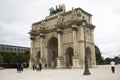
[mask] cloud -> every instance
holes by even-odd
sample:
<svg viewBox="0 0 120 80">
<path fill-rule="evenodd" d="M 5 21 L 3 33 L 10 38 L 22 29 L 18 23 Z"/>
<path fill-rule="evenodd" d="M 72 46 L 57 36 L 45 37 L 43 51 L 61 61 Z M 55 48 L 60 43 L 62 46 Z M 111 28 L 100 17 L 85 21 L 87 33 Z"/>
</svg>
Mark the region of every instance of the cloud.
<svg viewBox="0 0 120 80">
<path fill-rule="evenodd" d="M 120 42 L 119 34 L 120 36 L 120 23 L 119 25 L 120 17 L 120 1 L 118 0 L 112 1 L 114 0 L 96 0 L 92 1 L 88 0 L 80 0 L 82 1 L 76 0 L 36 0 L 0 0 L 0 30 L 1 28 L 0 35 L 0 43 L 10 44 L 14 45 L 23 46 L 30 46 L 30 41 L 28 32 L 30 31 L 32 23 L 40 21 L 49 15 L 49 8 L 52 7 L 56 8 L 54 7 L 57 5 L 65 3 L 67 11 L 72 9 L 72 7 L 77 8 L 77 7 L 81 7 L 84 10 L 92 14 L 93 15 L 92 20 L 93 24 L 96 26 L 95 31 L 95 44 L 99 47 L 101 51 L 103 56 L 107 57 L 108 56 L 113 57 L 111 56 L 118 55 L 120 52 L 119 48 Z"/>
</svg>

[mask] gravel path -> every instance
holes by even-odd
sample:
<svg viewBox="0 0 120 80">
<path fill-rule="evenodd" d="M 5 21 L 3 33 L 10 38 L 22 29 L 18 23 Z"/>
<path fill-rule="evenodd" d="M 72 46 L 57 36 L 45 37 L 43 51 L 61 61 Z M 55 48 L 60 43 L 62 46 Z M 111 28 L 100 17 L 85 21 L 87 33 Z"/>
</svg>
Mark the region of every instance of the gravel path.
<svg viewBox="0 0 120 80">
<path fill-rule="evenodd" d="M 40 72 L 41 71 L 34 71 L 30 69 L 28 69 L 24 70 L 22 73 L 18 73 L 17 74 L 16 69 L 8 69 L 0 70 L 0 80 L 120 80 L 120 65 L 116 65 L 116 71 L 114 74 L 111 72 L 111 68 L 110 65 L 98 65 L 97 68 L 90 68 L 91 75 L 83 75 L 84 69 L 44 69 Z"/>
</svg>

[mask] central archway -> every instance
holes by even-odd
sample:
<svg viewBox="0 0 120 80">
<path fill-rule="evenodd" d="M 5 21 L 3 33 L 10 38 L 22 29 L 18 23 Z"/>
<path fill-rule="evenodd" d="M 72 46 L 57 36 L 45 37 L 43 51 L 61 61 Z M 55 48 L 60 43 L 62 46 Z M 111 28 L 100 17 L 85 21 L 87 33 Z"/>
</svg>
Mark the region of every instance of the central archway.
<svg viewBox="0 0 120 80">
<path fill-rule="evenodd" d="M 74 54 L 73 53 L 73 49 L 74 48 L 71 47 L 67 48 L 66 53 L 66 68 L 71 68 L 73 66 L 73 62 L 72 58 Z"/>
<path fill-rule="evenodd" d="M 53 37 L 49 39 L 47 49 L 48 47 L 48 60 L 47 58 L 48 62 L 47 60 L 48 64 L 48 67 L 51 68 L 56 68 L 57 64 L 58 50 L 58 39 L 55 37 Z"/>
</svg>

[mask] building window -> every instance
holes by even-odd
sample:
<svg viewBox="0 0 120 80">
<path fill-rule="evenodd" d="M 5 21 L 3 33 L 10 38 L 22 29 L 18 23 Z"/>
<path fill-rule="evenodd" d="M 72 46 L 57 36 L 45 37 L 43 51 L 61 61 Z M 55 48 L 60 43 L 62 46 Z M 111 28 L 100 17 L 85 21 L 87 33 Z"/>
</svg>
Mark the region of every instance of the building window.
<svg viewBox="0 0 120 80">
<path fill-rule="evenodd" d="M 6 47 L 2 47 L 3 51 L 5 48 Z"/>
<path fill-rule="evenodd" d="M 23 49 L 20 50 L 23 51 Z"/>
<path fill-rule="evenodd" d="M 16 48 L 13 49 L 16 51 Z"/>
<path fill-rule="evenodd" d="M 20 49 L 17 50 L 20 51 Z"/>
<path fill-rule="evenodd" d="M 11 50 L 13 50 L 12 47 Z"/>
<path fill-rule="evenodd" d="M 8 50 L 9 50 L 9 48 L 5 48 Z"/>
</svg>

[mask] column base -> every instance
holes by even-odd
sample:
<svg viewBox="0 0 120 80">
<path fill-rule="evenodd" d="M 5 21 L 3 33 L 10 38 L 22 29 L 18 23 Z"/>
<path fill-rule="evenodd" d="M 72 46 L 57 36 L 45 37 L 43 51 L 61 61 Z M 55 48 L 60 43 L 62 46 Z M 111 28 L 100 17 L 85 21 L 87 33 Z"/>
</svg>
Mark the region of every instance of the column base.
<svg viewBox="0 0 120 80">
<path fill-rule="evenodd" d="M 57 67 L 55 68 L 59 69 L 63 69 L 64 67 L 64 58 L 61 56 L 60 55 L 57 59 Z"/>
<path fill-rule="evenodd" d="M 81 68 L 80 65 L 79 61 L 80 63 L 80 57 L 77 55 L 76 55 L 72 57 L 73 61 L 73 64 L 72 69 L 76 69 Z"/>
</svg>

